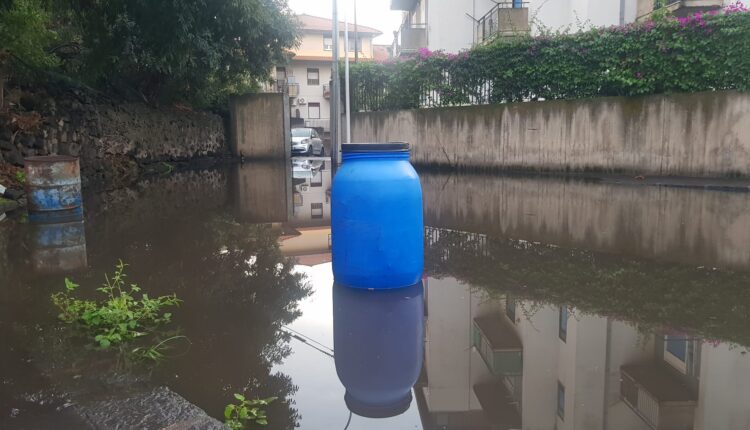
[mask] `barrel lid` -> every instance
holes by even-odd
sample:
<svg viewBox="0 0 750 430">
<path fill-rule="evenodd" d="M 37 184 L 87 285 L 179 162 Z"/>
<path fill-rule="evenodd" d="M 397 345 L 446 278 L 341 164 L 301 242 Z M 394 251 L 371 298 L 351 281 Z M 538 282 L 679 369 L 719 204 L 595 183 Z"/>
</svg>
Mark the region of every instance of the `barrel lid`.
<svg viewBox="0 0 750 430">
<path fill-rule="evenodd" d="M 382 152 L 408 152 L 410 148 L 409 143 L 403 142 L 390 142 L 386 143 L 350 143 L 342 144 L 342 153 L 359 153 Z"/>
<path fill-rule="evenodd" d="M 408 410 L 412 401 L 412 395 L 410 390 L 405 396 L 393 404 L 391 405 L 371 405 L 360 401 L 356 399 L 347 391 L 345 395 L 345 403 L 350 411 L 362 417 L 378 419 L 394 417 L 402 414 Z"/>
</svg>

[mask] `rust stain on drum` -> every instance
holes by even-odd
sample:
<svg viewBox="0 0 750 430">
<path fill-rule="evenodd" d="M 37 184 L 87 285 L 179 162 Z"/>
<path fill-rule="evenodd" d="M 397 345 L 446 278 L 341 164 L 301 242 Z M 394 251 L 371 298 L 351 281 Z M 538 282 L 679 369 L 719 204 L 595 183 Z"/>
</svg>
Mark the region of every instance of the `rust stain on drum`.
<svg viewBox="0 0 750 430">
<path fill-rule="evenodd" d="M 80 167 L 78 158 L 69 156 L 53 155 L 55 156 L 45 156 L 29 157 L 25 159 L 26 187 L 29 208 L 30 212 L 46 212 L 76 209 L 81 207 L 81 190 Z"/>
</svg>

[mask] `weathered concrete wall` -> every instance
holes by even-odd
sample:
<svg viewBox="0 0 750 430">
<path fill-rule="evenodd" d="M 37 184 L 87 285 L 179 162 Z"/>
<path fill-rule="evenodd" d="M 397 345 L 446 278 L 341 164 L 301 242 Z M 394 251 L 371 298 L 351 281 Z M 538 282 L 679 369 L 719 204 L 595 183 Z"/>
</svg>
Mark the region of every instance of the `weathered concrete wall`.
<svg viewBox="0 0 750 430">
<path fill-rule="evenodd" d="M 568 248 L 580 248 L 635 257 L 743 269 L 750 267 L 750 193 L 646 186 L 632 186 L 551 179 L 489 175 L 452 175 L 448 173 L 421 173 L 424 192 L 426 225 L 558 245 Z"/>
<path fill-rule="evenodd" d="M 23 164 L 23 157 L 36 155 L 59 154 L 81 157 L 82 174 L 86 177 L 105 177 L 114 175 L 123 170 L 137 170 L 137 165 L 165 161 L 185 161 L 201 157 L 220 156 L 228 154 L 225 138 L 224 122 L 218 115 L 168 107 L 155 108 L 141 103 L 123 103 L 107 102 L 69 94 L 52 96 L 41 89 L 33 91 L 13 91 L 6 101 L 13 104 L 13 110 L 0 118 L 0 160 L 17 165 Z"/>
<path fill-rule="evenodd" d="M 288 98 L 284 93 L 261 93 L 241 96 L 233 98 L 230 102 L 230 120 L 231 148 L 234 155 L 258 160 L 284 159 L 288 157 L 291 151 L 290 134 L 290 122 Z"/>
<path fill-rule="evenodd" d="M 231 191 L 235 209 L 240 219 L 251 222 L 285 222 L 291 217 L 292 199 L 291 167 L 290 163 L 267 161 L 242 164 L 234 167 L 232 171 L 231 184 Z"/>
<path fill-rule="evenodd" d="M 425 165 L 446 165 L 459 168 L 490 169 L 516 169 L 558 171 L 580 171 L 591 170 L 656 175 L 720 176 L 733 175 L 750 175 L 750 93 L 724 92 L 690 94 L 600 98 L 587 100 L 534 102 L 497 105 L 360 113 L 352 115 L 352 129 L 354 142 L 389 141 L 407 141 L 413 144 L 413 163 Z"/>
</svg>

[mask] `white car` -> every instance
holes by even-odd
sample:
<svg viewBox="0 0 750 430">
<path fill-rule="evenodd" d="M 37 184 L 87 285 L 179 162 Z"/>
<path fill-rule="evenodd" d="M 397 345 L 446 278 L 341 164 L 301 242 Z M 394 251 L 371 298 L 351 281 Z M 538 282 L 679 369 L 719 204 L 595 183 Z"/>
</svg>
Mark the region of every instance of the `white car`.
<svg viewBox="0 0 750 430">
<path fill-rule="evenodd" d="M 291 130 L 292 144 L 292 155 L 313 155 L 324 156 L 324 148 L 322 140 L 315 129 L 309 128 L 295 128 Z"/>
</svg>

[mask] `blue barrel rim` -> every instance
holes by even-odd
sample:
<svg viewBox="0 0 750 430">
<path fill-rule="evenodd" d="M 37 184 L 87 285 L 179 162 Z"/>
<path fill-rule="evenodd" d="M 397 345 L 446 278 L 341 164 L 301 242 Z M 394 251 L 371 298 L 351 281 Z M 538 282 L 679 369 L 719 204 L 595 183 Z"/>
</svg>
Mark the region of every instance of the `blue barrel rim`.
<svg viewBox="0 0 750 430">
<path fill-rule="evenodd" d="M 394 152 L 410 152 L 410 144 L 406 142 L 388 142 L 386 143 L 348 143 L 342 144 L 342 153 L 371 153 Z"/>
</svg>

